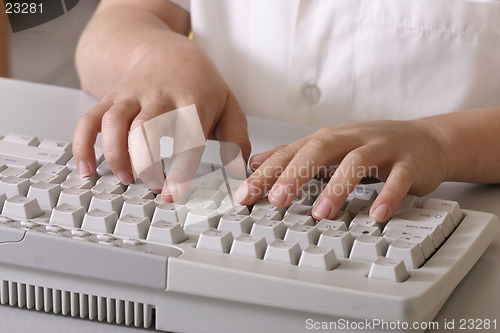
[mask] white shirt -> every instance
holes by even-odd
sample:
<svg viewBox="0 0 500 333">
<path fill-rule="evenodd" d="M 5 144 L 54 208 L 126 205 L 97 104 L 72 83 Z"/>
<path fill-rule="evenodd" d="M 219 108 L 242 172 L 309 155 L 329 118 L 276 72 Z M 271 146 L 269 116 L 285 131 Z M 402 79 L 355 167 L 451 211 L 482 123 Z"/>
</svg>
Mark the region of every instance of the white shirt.
<svg viewBox="0 0 500 333">
<path fill-rule="evenodd" d="M 236 95 L 245 113 L 249 115 L 322 126 L 374 119 L 408 119 L 474 108 L 500 105 L 500 1 L 425 0 L 194 0 L 170 0 L 190 11 L 194 38 L 205 48 Z"/>
</svg>

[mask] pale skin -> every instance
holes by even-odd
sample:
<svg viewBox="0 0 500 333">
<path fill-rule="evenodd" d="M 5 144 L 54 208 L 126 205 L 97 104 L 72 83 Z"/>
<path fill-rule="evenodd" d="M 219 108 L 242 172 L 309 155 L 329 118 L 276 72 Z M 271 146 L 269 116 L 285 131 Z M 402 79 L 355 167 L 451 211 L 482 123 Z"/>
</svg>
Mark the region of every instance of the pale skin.
<svg viewBox="0 0 500 333">
<path fill-rule="evenodd" d="M 77 50 L 77 66 L 83 88 L 100 99 L 100 103 L 85 114 L 78 123 L 73 141 L 73 150 L 76 164 L 81 175 L 90 175 L 96 169 L 93 147 L 97 133 L 101 132 L 104 155 L 115 175 L 125 184 L 133 182 L 127 139 L 128 131 L 159 114 L 190 104 L 196 104 L 206 137 L 235 143 L 241 148 L 245 160 L 251 154 L 244 115 L 235 97 L 209 58 L 197 43 L 185 38 L 190 29 L 189 13 L 164 0 L 104 0 L 83 34 Z M 255 171 L 235 194 L 241 204 L 252 204 L 270 189 L 269 200 L 278 207 L 289 205 L 301 186 L 313 176 L 313 171 L 299 174 L 296 170 L 339 164 L 339 171 L 334 174 L 313 208 L 313 218 L 332 218 L 364 174 L 348 170 L 377 170 L 379 179 L 386 182 L 370 211 L 370 216 L 379 223 L 388 219 L 408 192 L 419 195 L 430 193 L 443 181 L 460 181 L 480 183 L 500 183 L 500 134 L 500 106 L 462 111 L 407 121 L 371 121 L 324 128 L 295 142 L 252 157 L 250 167 Z M 162 198 L 168 202 L 172 199 L 167 186 L 163 187 Z"/>
</svg>

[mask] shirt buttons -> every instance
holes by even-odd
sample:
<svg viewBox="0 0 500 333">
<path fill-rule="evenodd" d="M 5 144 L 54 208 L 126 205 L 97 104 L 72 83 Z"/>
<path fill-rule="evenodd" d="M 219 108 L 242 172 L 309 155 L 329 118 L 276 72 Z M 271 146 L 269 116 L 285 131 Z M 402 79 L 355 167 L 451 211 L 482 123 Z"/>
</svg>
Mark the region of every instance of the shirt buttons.
<svg viewBox="0 0 500 333">
<path fill-rule="evenodd" d="M 320 98 L 321 92 L 318 86 L 314 84 L 305 84 L 302 89 L 302 93 L 304 97 L 309 103 L 314 104 L 318 102 Z"/>
</svg>

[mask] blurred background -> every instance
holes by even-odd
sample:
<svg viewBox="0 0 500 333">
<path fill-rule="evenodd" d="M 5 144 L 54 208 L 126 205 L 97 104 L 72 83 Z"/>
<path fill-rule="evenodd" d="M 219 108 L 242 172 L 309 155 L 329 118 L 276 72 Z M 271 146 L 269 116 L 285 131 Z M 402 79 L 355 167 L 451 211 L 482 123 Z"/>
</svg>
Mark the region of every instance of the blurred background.
<svg viewBox="0 0 500 333">
<path fill-rule="evenodd" d="M 99 0 L 81 0 L 64 14 L 40 25 L 20 31 L 14 32 L 8 22 L 3 8 L 0 14 L 0 76 L 7 76 L 16 79 L 75 88 L 79 88 L 79 83 L 74 64 L 74 53 L 79 36 L 98 4 Z M 0 0 L 0 6 L 4 5 Z"/>
</svg>

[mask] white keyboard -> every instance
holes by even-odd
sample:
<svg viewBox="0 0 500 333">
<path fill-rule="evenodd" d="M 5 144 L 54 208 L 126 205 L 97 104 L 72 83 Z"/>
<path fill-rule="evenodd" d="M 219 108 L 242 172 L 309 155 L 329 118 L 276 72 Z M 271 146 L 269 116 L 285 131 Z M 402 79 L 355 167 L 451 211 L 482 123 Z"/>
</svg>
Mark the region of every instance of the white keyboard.
<svg viewBox="0 0 500 333">
<path fill-rule="evenodd" d="M 360 186 L 350 195 L 343 209 L 334 220 L 315 221 L 310 215 L 312 205 L 323 183 L 318 180 L 311 180 L 287 209 L 276 208 L 264 198 L 251 207 L 235 205 L 231 196 L 242 180 L 229 179 L 219 166 L 203 163 L 184 200 L 174 203 L 165 203 L 138 180 L 136 184 L 124 186 L 113 176 L 99 152 L 95 156 L 100 165 L 95 176 L 83 178 L 76 172 L 71 157 L 71 143 L 54 140 L 40 140 L 34 136 L 11 133 L 0 140 L 0 299 L 2 304 L 75 317 L 172 332 L 254 332 L 263 331 L 302 332 L 348 321 L 355 327 L 368 323 L 398 324 L 396 331 L 420 331 L 413 324 L 432 320 L 454 289 L 481 256 L 499 229 L 498 218 L 491 214 L 461 209 L 456 202 L 434 199 L 422 202 L 409 194 L 387 224 L 374 224 L 366 214 L 377 193 L 373 188 Z M 383 326 L 374 326 L 374 331 L 386 331 Z"/>
</svg>

